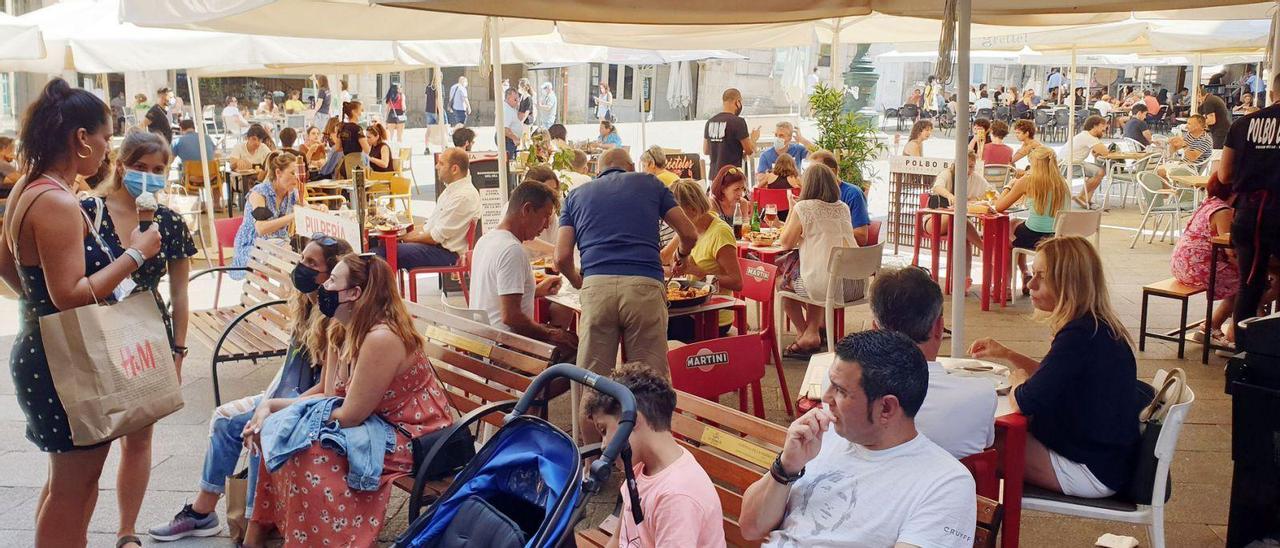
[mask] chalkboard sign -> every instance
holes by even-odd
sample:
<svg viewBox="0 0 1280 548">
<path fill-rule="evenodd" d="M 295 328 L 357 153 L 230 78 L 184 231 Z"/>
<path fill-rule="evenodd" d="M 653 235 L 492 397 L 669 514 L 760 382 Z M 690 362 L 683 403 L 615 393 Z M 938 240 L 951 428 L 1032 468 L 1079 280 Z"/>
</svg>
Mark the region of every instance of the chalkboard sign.
<svg viewBox="0 0 1280 548">
<path fill-rule="evenodd" d="M 667 162 L 666 169 L 676 174 L 681 178 L 687 178 L 697 181 L 705 179 L 701 156 L 695 153 L 666 154 Z"/>
</svg>

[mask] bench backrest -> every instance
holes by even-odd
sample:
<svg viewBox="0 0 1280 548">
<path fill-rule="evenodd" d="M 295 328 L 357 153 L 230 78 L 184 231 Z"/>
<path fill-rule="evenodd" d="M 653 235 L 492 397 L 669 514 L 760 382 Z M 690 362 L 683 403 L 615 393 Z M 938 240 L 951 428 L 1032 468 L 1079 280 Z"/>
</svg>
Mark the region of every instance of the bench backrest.
<svg viewBox="0 0 1280 548">
<path fill-rule="evenodd" d="M 258 240 L 251 251 L 250 259 L 246 266 L 252 270 L 246 276 L 242 286 L 241 305 L 252 306 L 265 302 L 276 300 L 288 300 L 295 291 L 292 282 L 292 270 L 300 260 L 300 255 L 282 243 L 266 240 Z M 246 318 L 246 322 L 269 333 L 280 340 L 288 341 L 291 323 L 287 307 L 268 307 Z"/>
<path fill-rule="evenodd" d="M 741 512 L 742 493 L 766 472 L 784 442 L 786 431 L 783 427 L 702 398 L 677 391 L 677 411 L 672 420 L 672 431 L 680 441 L 693 455 L 714 483 L 723 508 L 726 540 L 729 545 L 753 547 L 760 543 L 744 540 L 738 525 L 738 518 Z"/>
<path fill-rule="evenodd" d="M 439 378 L 449 391 L 454 405 L 464 414 L 488 403 L 518 398 L 528 389 L 533 377 L 545 370 L 551 364 L 555 348 L 551 345 L 498 329 L 447 313 L 438 309 L 407 301 L 407 305 L 417 327 L 427 340 L 425 351 L 435 366 Z M 485 420 L 496 426 L 501 426 L 502 416 L 494 414 Z"/>
</svg>

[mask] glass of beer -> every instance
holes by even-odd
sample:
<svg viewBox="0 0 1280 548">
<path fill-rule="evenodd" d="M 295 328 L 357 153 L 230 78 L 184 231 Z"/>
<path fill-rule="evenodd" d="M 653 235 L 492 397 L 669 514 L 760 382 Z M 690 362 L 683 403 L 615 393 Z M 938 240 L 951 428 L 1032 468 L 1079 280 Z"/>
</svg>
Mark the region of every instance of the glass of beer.
<svg viewBox="0 0 1280 548">
<path fill-rule="evenodd" d="M 764 217 L 767 223 L 771 224 L 777 221 L 777 208 L 776 204 L 766 204 L 764 212 Z"/>
</svg>

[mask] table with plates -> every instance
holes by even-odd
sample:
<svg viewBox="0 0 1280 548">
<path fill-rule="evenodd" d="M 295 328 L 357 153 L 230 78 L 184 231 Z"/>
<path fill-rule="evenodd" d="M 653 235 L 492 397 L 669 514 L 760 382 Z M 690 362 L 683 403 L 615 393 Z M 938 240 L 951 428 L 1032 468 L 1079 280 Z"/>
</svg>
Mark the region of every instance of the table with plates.
<svg viewBox="0 0 1280 548">
<path fill-rule="evenodd" d="M 1008 394 L 1010 389 L 1009 368 L 1004 365 L 982 360 L 938 357 L 937 361 L 951 374 L 990 379 L 997 396 L 997 404 L 993 417 L 997 442 L 987 452 L 995 451 L 1003 476 L 1003 486 L 999 482 L 977 481 L 977 494 L 1000 501 L 1005 509 L 1000 543 L 1003 548 L 1016 548 L 1019 542 L 1021 506 L 1023 496 L 1025 467 L 1025 450 L 1028 432 L 1026 418 L 1012 408 Z M 805 399 L 814 402 L 820 399 L 827 386 L 828 372 L 835 359 L 835 353 L 818 353 L 811 357 L 797 396 L 797 413 L 802 413 L 801 404 Z M 973 455 L 965 459 L 976 458 L 980 455 Z"/>
<path fill-rule="evenodd" d="M 1003 213 L 977 213 L 970 211 L 965 216 L 981 221 L 983 245 L 982 253 L 983 273 L 981 284 L 981 310 L 990 311 L 990 300 L 994 296 L 1002 308 L 1006 306 L 1010 274 L 1011 240 L 1010 215 Z M 941 227 L 944 217 L 951 217 L 956 213 L 951 208 L 922 208 L 915 212 L 915 233 L 913 249 L 913 265 L 919 265 L 920 246 L 923 234 L 924 217 L 929 216 L 933 219 L 930 235 L 932 241 L 931 276 L 935 281 L 939 280 Z M 943 283 L 944 292 L 950 293 L 951 288 L 950 277 L 954 273 L 949 263 Z M 954 237 L 949 234 L 948 238 L 954 243 Z"/>
</svg>

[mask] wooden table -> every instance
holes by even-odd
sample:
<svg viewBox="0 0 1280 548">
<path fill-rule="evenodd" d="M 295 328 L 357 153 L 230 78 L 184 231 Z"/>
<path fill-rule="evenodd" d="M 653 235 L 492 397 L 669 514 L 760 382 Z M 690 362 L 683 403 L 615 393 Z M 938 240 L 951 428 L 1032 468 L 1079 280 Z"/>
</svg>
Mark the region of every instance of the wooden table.
<svg viewBox="0 0 1280 548">
<path fill-rule="evenodd" d="M 1185 186 L 1200 189 L 1208 188 L 1207 187 L 1209 176 L 1191 175 L 1175 175 L 1170 177 L 1172 182 Z"/>
<path fill-rule="evenodd" d="M 1151 153 L 1146 152 L 1113 152 L 1102 155 L 1101 159 L 1109 161 L 1125 161 L 1142 159 Z"/>
<path fill-rule="evenodd" d="M 993 418 L 997 443 L 986 451 L 996 450 L 1004 480 L 1002 486 L 992 485 L 988 482 L 977 482 L 977 494 L 996 500 L 1001 500 L 1004 507 L 1004 518 L 1000 537 L 1002 548 L 1017 548 L 1019 542 L 1021 506 L 1023 496 L 1025 467 L 1025 449 L 1028 432 L 1026 418 L 1013 410 L 1007 394 L 1000 394 L 997 389 L 997 404 Z M 812 397 L 814 390 L 820 394 L 825 390 L 828 376 L 827 372 L 835 358 L 834 353 L 819 353 L 812 356 L 797 395 L 797 400 L 801 397 Z M 979 360 L 971 360 L 1008 370 L 1005 366 Z M 944 364 L 952 358 L 939 357 L 937 361 Z"/>
<path fill-rule="evenodd" d="M 1006 306 L 1009 285 L 1011 248 L 1010 215 L 1002 213 L 978 213 L 966 212 L 966 216 L 980 220 L 982 224 L 983 248 L 982 252 L 983 268 L 983 278 L 981 284 L 981 310 L 986 311 L 990 310 L 990 301 L 993 294 L 1002 308 Z M 940 256 L 938 250 L 941 239 L 940 229 L 943 217 L 952 217 L 955 212 L 951 209 L 925 209 L 918 210 L 915 214 L 916 224 L 913 251 L 913 265 L 919 265 L 920 244 L 922 238 L 924 219 L 926 215 L 931 216 L 933 221 L 930 233 L 933 242 L 931 275 L 936 282 L 939 278 Z M 949 267 L 943 282 L 944 291 L 949 294 L 951 290 L 950 277 L 954 271 Z M 949 234 L 948 238 L 954 247 L 954 236 Z"/>
<path fill-rule="evenodd" d="M 1203 326 L 1206 333 L 1202 351 L 1202 363 L 1207 365 L 1210 350 L 1229 348 L 1214 345 L 1212 339 L 1212 330 L 1211 325 L 1214 306 L 1214 292 L 1216 288 L 1217 275 L 1216 271 L 1218 262 L 1219 250 L 1231 248 L 1230 233 L 1212 237 L 1210 241 L 1211 246 L 1209 276 L 1206 291 L 1206 314 Z"/>
</svg>

